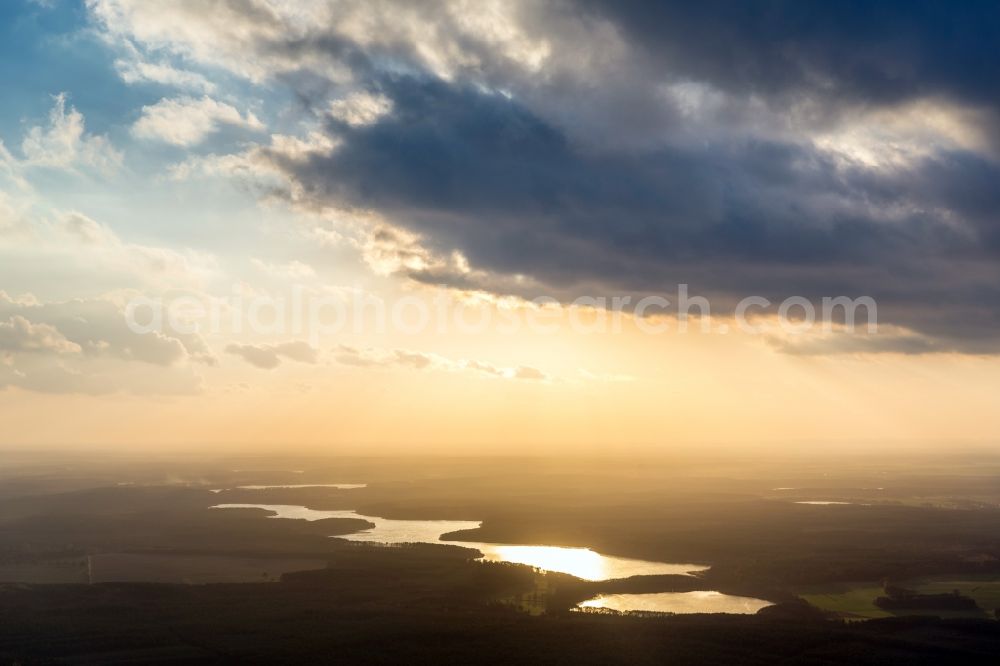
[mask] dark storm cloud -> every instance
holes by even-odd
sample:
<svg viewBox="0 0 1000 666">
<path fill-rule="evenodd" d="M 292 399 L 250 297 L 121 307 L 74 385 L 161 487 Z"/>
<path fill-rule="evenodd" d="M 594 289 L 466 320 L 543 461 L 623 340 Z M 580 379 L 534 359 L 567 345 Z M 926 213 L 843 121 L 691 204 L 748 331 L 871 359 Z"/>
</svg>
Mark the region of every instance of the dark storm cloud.
<svg viewBox="0 0 1000 666">
<path fill-rule="evenodd" d="M 806 143 L 781 143 L 752 140 L 640 152 L 594 152 L 575 147 L 560 131 L 504 96 L 426 78 L 405 77 L 382 80 L 380 90 L 394 101 L 394 112 L 374 125 L 351 127 L 332 120 L 329 130 L 344 142 L 331 155 L 285 166 L 313 198 L 373 208 L 426 237 L 438 251 L 461 250 L 473 265 L 500 274 L 523 274 L 568 293 L 594 285 L 637 293 L 657 293 L 681 282 L 726 304 L 752 293 L 779 300 L 793 294 L 809 297 L 870 295 L 879 300 L 881 318 L 979 350 L 992 345 L 998 323 L 997 240 L 1000 171 L 994 162 L 966 153 L 940 154 L 902 170 L 883 172 L 844 167 Z"/>
<path fill-rule="evenodd" d="M 908 0 L 800 2 L 794 0 L 667 2 L 645 2 L 637 0 L 582 0 L 580 6 L 616 23 L 654 61 L 674 74 L 708 82 L 729 90 L 770 95 L 804 91 L 829 97 L 889 104 L 913 97 L 941 94 L 977 104 L 994 105 L 1000 101 L 1000 3 L 985 1 L 953 2 Z"/>
<path fill-rule="evenodd" d="M 986 354 L 1000 350 L 1000 140 L 1000 4 L 979 2 L 629 2 L 578 1 L 517 5 L 518 29 L 531 40 L 546 39 L 551 53 L 536 71 L 437 5 L 421 5 L 413 11 L 438 29 L 430 42 L 413 41 L 417 31 L 399 30 L 372 42 L 320 25 L 293 39 L 271 29 L 256 50 L 288 62 L 336 64 L 350 76 L 332 77 L 325 67 L 284 68 L 281 75 L 339 144 L 330 155 L 271 156 L 314 202 L 370 208 L 421 237 L 424 246 L 445 256 L 459 249 L 476 271 L 469 273 L 440 266 L 408 271 L 413 280 L 515 293 L 518 275 L 558 296 L 669 293 L 683 282 L 724 310 L 746 295 L 762 295 L 776 302 L 788 296 L 875 296 L 880 319 L 914 332 L 846 346 L 917 353 L 959 350 Z M 368 125 L 349 125 L 327 115 L 328 101 L 360 87 L 391 99 L 392 111 Z M 822 146 L 823 131 L 872 131 L 875 154 L 902 146 L 901 158 L 874 165 Z M 922 102 L 962 126 L 963 140 L 941 135 Z M 449 76 L 429 72 L 428 48 L 450 64 Z M 695 84 L 693 110 L 677 85 Z M 909 134 L 894 136 L 896 116 Z"/>
</svg>

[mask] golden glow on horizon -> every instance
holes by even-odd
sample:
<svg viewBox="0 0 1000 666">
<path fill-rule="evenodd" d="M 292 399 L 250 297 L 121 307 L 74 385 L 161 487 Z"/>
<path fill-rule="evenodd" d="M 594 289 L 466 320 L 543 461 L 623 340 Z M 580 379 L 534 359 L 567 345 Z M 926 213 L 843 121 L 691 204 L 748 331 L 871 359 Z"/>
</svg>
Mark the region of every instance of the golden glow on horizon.
<svg viewBox="0 0 1000 666">
<path fill-rule="evenodd" d="M 551 334 L 428 334 L 416 336 L 346 337 L 322 346 L 328 355 L 317 365 L 286 363 L 271 371 L 254 368 L 231 356 L 221 355 L 219 367 L 203 369 L 205 390 L 197 396 L 156 397 L 127 395 L 46 395 L 10 389 L 5 393 L 5 428 L 9 444 L 60 448 L 78 446 L 159 450 L 213 447 L 223 450 L 264 450 L 366 453 L 529 453 L 667 451 L 688 446 L 720 445 L 769 450 L 810 446 L 850 448 L 880 444 L 916 446 L 937 441 L 982 443 L 1000 431 L 1000 413 L 991 406 L 1000 359 L 954 355 L 800 356 L 777 352 L 758 336 L 703 334 L 693 325 L 688 333 L 643 334 L 625 317 L 620 333 L 579 334 L 564 327 Z M 480 360 L 504 367 L 530 366 L 541 369 L 550 379 L 541 381 L 496 378 L 480 373 L 409 367 L 356 367 L 335 362 L 328 351 L 340 343 L 387 349 L 410 349 L 447 358 Z"/>
<path fill-rule="evenodd" d="M 853 363 L 824 359 L 780 359 L 768 364 L 752 355 L 703 365 L 693 353 L 692 363 L 648 362 L 636 369 L 643 375 L 638 381 L 601 386 L 512 382 L 451 375 L 433 376 L 407 371 L 376 373 L 330 371 L 330 377 L 305 389 L 294 379 L 273 379 L 238 390 L 209 392 L 202 396 L 152 399 L 130 396 L 41 396 L 20 391 L 8 391 L 5 430 L 11 444 L 36 444 L 62 448 L 73 444 L 142 450 L 200 447 L 206 445 L 249 450 L 446 453 L 595 451 L 615 453 L 638 449 L 662 451 L 699 443 L 769 448 L 800 447 L 812 443 L 849 447 L 865 441 L 915 445 L 936 441 L 984 441 L 1000 430 L 1000 415 L 988 405 L 991 393 L 982 376 L 1000 371 L 1000 362 L 985 360 L 959 365 L 941 360 L 898 359 Z"/>
</svg>

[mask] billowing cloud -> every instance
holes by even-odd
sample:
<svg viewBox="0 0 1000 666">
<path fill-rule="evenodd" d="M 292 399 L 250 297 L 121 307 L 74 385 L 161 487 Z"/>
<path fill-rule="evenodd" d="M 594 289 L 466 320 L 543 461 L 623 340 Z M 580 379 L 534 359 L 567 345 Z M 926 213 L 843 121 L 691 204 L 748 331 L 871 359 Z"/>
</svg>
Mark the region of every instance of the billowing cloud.
<svg viewBox="0 0 1000 666">
<path fill-rule="evenodd" d="M 40 302 L 31 298 L 14 299 L 0 290 L 0 388 L 13 386 L 38 392 L 103 394 L 123 391 L 144 394 L 191 394 L 201 390 L 201 378 L 193 369 L 193 363 L 214 364 L 214 358 L 204 341 L 196 335 L 150 333 L 140 334 L 129 329 L 122 308 L 109 300 L 97 299 L 56 302 Z"/>
<path fill-rule="evenodd" d="M 613 292 L 636 295 L 673 293 L 679 283 L 711 299 L 717 313 L 730 314 L 737 300 L 755 294 L 776 302 L 788 297 L 870 296 L 878 300 L 880 321 L 905 334 L 865 346 L 871 350 L 996 352 L 1000 347 L 1000 238 L 998 83 L 989 68 L 1000 34 L 1000 15 L 993 5 L 966 8 L 891 2 L 872 8 L 843 4 L 806 8 L 784 0 L 733 8 L 728 3 L 558 2 L 465 3 L 316 2 L 304 8 L 260 1 L 169 3 L 93 0 L 89 7 L 108 35 L 198 66 L 218 68 L 263 85 L 289 86 L 300 106 L 309 138 L 264 142 L 236 155 L 218 155 L 178 168 L 237 172 L 266 180 L 266 196 L 282 195 L 304 211 L 362 210 L 378 221 L 357 244 L 373 268 L 427 283 L 503 294 L 573 296 Z"/>
<path fill-rule="evenodd" d="M 155 104 L 143 107 L 140 118 L 131 126 L 132 134 L 138 138 L 156 140 L 180 146 L 191 146 L 199 143 L 221 126 L 226 125 L 253 130 L 263 130 L 262 122 L 252 113 L 241 114 L 235 107 L 206 96 L 199 98 L 186 97 L 163 99 Z"/>
<path fill-rule="evenodd" d="M 391 101 L 384 96 L 362 91 L 353 93 L 342 99 L 338 99 L 331 103 L 330 110 L 331 117 L 352 126 L 372 124 L 391 111 Z"/>
<path fill-rule="evenodd" d="M 4 287 L 36 290 L 51 294 L 50 285 L 58 283 L 62 294 L 70 287 L 88 286 L 97 293 L 124 288 L 201 287 L 217 270 L 214 257 L 203 252 L 129 242 L 123 239 L 110 227 L 77 210 L 60 209 L 44 192 L 35 189 L 35 181 L 48 177 L 37 172 L 39 166 L 64 169 L 81 175 L 116 167 L 121 157 L 103 137 L 96 137 L 85 133 L 83 115 L 67 105 L 65 95 L 59 95 L 47 127 L 35 126 L 28 129 L 22 142 L 24 158 L 16 157 L 0 142 L 0 261 L 4 268 Z M 67 295 L 80 294 L 73 288 Z"/>
<path fill-rule="evenodd" d="M 957 337 L 975 336 L 980 323 L 995 323 L 997 264 L 997 230 L 991 212 L 998 203 L 985 182 L 1000 175 L 1000 167 L 966 152 L 943 154 L 889 174 L 842 164 L 807 145 L 783 143 L 727 144 L 691 149 L 662 149 L 641 154 L 580 153 L 562 133 L 506 98 L 428 81 L 405 79 L 385 85 L 394 94 L 396 115 L 369 127 L 330 126 L 343 143 L 330 154 L 287 166 L 305 192 L 314 199 L 373 208 L 429 240 L 432 247 L 460 250 L 470 264 L 503 275 L 527 275 L 554 289 L 571 291 L 589 283 L 629 292 L 654 292 L 684 282 L 724 304 L 742 295 L 761 294 L 775 301 L 795 294 L 816 300 L 825 295 L 875 296 L 890 322 Z M 962 196 L 959 191 L 982 182 L 978 197 Z M 909 294 L 938 292 L 935 302 L 910 298 Z M 951 310 L 950 320 L 941 320 L 942 305 Z"/>
<path fill-rule="evenodd" d="M 217 87 L 202 74 L 180 68 L 163 58 L 147 59 L 130 41 L 126 40 L 121 43 L 123 56 L 115 60 L 114 65 L 122 80 L 129 84 L 152 83 L 205 93 L 213 93 Z"/>
<path fill-rule="evenodd" d="M 162 366 L 174 365 L 189 360 L 212 364 L 214 360 L 207 345 L 199 335 L 178 333 L 137 333 L 130 329 L 122 306 L 108 299 L 78 299 L 61 302 L 42 302 L 26 300 L 16 300 L 0 291 L 0 321 L 21 318 L 30 322 L 35 326 L 45 326 L 44 331 L 55 332 L 85 356 L 96 358 L 112 358 Z"/>
<path fill-rule="evenodd" d="M 988 3 L 960 11 L 946 3 L 927 3 L 916 7 L 903 0 L 895 0 L 872 7 L 850 3 L 836 3 L 808 9 L 793 0 L 775 0 L 735 7 L 721 0 L 693 4 L 627 1 L 585 0 L 580 5 L 612 22 L 639 45 L 641 55 L 687 79 L 707 82 L 722 90 L 774 98 L 806 94 L 841 103 L 859 101 L 890 106 L 908 98 L 942 95 L 978 104 L 995 104 L 1000 98 L 1000 88 L 980 54 L 994 51 L 1000 32 L 1000 8 Z M 719 39 L 725 37 L 726 48 L 718 48 Z"/>
<path fill-rule="evenodd" d="M 319 351 L 304 341 L 291 341 L 286 343 L 256 345 L 232 343 L 226 346 L 225 351 L 230 354 L 238 356 L 251 365 L 261 369 L 273 369 L 278 367 L 284 358 L 286 359 L 308 364 L 316 364 L 319 359 Z"/>
<path fill-rule="evenodd" d="M 77 344 L 69 341 L 53 326 L 46 324 L 34 324 L 20 315 L 15 315 L 5 322 L 0 321 L 0 351 L 9 352 L 50 352 L 60 354 L 81 352 L 81 347 Z"/>
<path fill-rule="evenodd" d="M 150 2 L 133 0 L 88 0 L 90 9 L 109 36 L 130 40 L 148 50 L 166 50 L 190 62 L 226 70 L 258 83 L 278 75 L 307 69 L 339 83 L 352 79 L 351 68 L 368 60 L 367 54 L 394 61 L 409 61 L 446 79 L 464 72 L 495 68 L 494 58 L 502 61 L 504 67 L 536 72 L 553 51 L 545 35 L 532 35 L 521 21 L 537 17 L 524 11 L 519 3 L 492 1 L 472 3 L 443 0 L 415 4 L 402 2 L 370 2 L 366 0 L 334 0 L 301 4 L 252 0 L 236 4 L 223 1 Z"/>
<path fill-rule="evenodd" d="M 71 106 L 67 107 L 66 93 L 60 93 L 54 97 L 54 104 L 49 116 L 47 126 L 34 126 L 29 128 L 21 145 L 25 165 L 67 169 L 82 167 L 109 172 L 119 167 L 122 160 L 121 153 L 114 148 L 106 137 L 86 133 L 83 115 Z"/>
</svg>

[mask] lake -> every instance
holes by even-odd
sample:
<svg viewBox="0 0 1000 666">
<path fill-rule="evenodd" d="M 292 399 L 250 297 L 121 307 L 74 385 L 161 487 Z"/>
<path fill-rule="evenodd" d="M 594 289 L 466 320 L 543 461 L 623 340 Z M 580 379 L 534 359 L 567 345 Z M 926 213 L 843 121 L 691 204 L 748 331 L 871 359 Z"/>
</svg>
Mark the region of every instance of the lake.
<svg viewBox="0 0 1000 666">
<path fill-rule="evenodd" d="M 337 537 L 353 541 L 389 543 L 446 543 L 476 549 L 483 553 L 483 560 L 508 562 L 527 565 L 554 572 L 566 573 L 589 581 L 599 581 L 641 575 L 688 574 L 709 568 L 699 564 L 656 562 L 601 554 L 588 548 L 541 545 L 499 544 L 494 543 L 440 540 L 443 534 L 461 530 L 477 529 L 482 525 L 480 521 L 429 520 L 396 520 L 364 515 L 352 510 L 315 510 L 295 505 L 243 504 L 221 504 L 212 508 L 257 508 L 273 512 L 272 518 L 315 520 L 334 518 L 348 518 L 361 519 L 374 523 L 375 528 Z"/>
<path fill-rule="evenodd" d="M 578 604 L 578 608 L 605 608 L 620 611 L 647 611 L 676 613 L 680 614 L 705 613 L 753 614 L 772 603 L 759 599 L 729 595 L 714 591 L 694 591 L 678 593 L 616 594 L 601 595 Z"/>
<path fill-rule="evenodd" d="M 815 505 L 819 506 L 836 505 L 849 505 L 853 502 L 841 501 L 810 500 L 808 501 L 798 501 L 794 502 L 795 504 L 806 505 Z"/>
<path fill-rule="evenodd" d="M 240 485 L 233 488 L 223 488 L 211 489 L 210 492 L 215 493 L 220 493 L 226 490 L 257 490 L 280 489 L 330 488 L 344 490 L 367 488 L 367 484 L 358 484 L 338 483 L 336 484 L 294 484 L 272 485 Z"/>
</svg>

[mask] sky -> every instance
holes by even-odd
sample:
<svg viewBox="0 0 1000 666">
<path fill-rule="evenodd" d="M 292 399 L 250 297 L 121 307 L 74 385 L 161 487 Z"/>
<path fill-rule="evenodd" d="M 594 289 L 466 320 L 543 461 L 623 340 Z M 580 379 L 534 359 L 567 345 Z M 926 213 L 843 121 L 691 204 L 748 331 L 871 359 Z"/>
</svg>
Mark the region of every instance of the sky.
<svg viewBox="0 0 1000 666">
<path fill-rule="evenodd" d="M 272 0 L 13 0 L 0 4 L 0 311 L 0 447 L 351 453 L 668 453 L 682 450 L 841 451 L 976 448 L 998 445 L 1000 359 L 1000 5 L 982 2 L 703 2 Z"/>
</svg>

